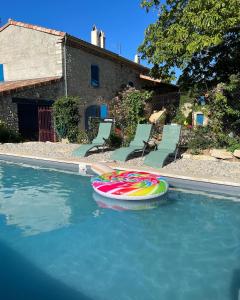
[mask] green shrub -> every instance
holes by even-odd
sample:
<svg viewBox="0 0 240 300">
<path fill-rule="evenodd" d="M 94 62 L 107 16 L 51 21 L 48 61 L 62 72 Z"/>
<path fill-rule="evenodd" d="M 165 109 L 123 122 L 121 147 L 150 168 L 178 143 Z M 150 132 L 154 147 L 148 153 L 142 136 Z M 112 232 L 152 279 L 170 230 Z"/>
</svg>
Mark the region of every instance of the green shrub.
<svg viewBox="0 0 240 300">
<path fill-rule="evenodd" d="M 22 141 L 22 139 L 19 133 L 7 127 L 4 123 L 0 123 L 0 143 L 17 143 Z"/>
<path fill-rule="evenodd" d="M 240 150 L 240 139 L 232 138 L 231 138 L 229 142 L 229 145 L 227 150 L 233 153 L 235 150 Z"/>
<path fill-rule="evenodd" d="M 137 90 L 134 88 L 129 88 L 131 89 L 126 89 L 119 93 L 116 97 L 112 99 L 109 106 L 110 108 L 110 113 L 114 118 L 116 122 L 116 126 L 119 126 L 123 130 L 124 134 L 124 140 L 131 140 L 132 136 L 135 132 L 138 123 L 147 123 L 147 118 L 145 112 L 146 103 L 152 96 L 152 92 L 147 91 L 143 90 Z"/>
<path fill-rule="evenodd" d="M 78 133 L 78 125 L 80 121 L 79 109 L 79 105 L 80 99 L 77 97 L 72 97 L 68 96 L 70 97 L 62 97 L 56 100 L 53 105 L 53 114 L 55 127 L 57 134 L 60 139 L 65 138 L 69 138 L 67 139 L 71 142 L 76 142 Z"/>
<path fill-rule="evenodd" d="M 110 141 L 110 147 L 113 148 L 117 148 L 121 146 L 122 145 L 123 139 L 121 135 L 115 132 L 111 134 L 109 139 Z"/>
<path fill-rule="evenodd" d="M 87 132 L 84 130 L 79 130 L 77 136 L 77 143 L 82 144 L 88 144 L 90 142 Z"/>
<path fill-rule="evenodd" d="M 202 150 L 208 149 L 212 147 L 214 147 L 215 142 L 213 134 L 210 127 L 206 126 L 208 127 L 198 127 L 193 130 L 192 135 L 188 143 L 188 148 L 189 148 L 191 153 L 193 154 L 197 154 L 201 153 Z"/>
</svg>

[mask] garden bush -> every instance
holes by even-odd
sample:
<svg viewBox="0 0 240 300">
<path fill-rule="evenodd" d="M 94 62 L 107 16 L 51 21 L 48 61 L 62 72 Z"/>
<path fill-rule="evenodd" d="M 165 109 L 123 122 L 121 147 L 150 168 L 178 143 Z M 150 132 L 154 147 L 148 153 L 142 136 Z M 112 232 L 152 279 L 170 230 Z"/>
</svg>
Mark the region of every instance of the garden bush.
<svg viewBox="0 0 240 300">
<path fill-rule="evenodd" d="M 230 138 L 228 148 L 227 150 L 233 153 L 235 150 L 240 150 L 240 139 L 232 138 Z"/>
<path fill-rule="evenodd" d="M 190 150 L 191 154 L 200 154 L 202 151 L 203 150 L 211 148 L 214 146 L 214 137 L 210 127 L 208 126 L 204 127 L 198 127 L 194 129 L 191 133 L 191 136 L 187 145 Z"/>
<path fill-rule="evenodd" d="M 110 147 L 113 148 L 119 148 L 122 144 L 123 140 L 122 136 L 115 132 L 111 134 L 109 139 L 110 143 Z"/>
<path fill-rule="evenodd" d="M 86 144 L 90 143 L 90 140 L 88 135 L 86 131 L 84 130 L 79 130 L 77 134 L 77 137 L 76 142 L 80 144 Z"/>
<path fill-rule="evenodd" d="M 78 126 L 80 121 L 79 106 L 80 101 L 79 97 L 72 97 L 68 96 L 70 97 L 62 97 L 56 100 L 53 105 L 53 113 L 54 121 L 56 132 L 58 136 L 60 139 L 65 138 L 69 138 L 67 139 L 71 142 L 75 142 L 77 141 L 78 131 L 79 131 Z"/>
<path fill-rule="evenodd" d="M 1 122 L 0 123 L 0 143 L 17 143 L 22 141 L 22 139 L 19 133 L 7 127 L 5 123 Z"/>
<path fill-rule="evenodd" d="M 147 119 L 145 115 L 145 111 L 146 103 L 152 96 L 152 92 L 147 91 L 143 90 L 137 90 L 134 88 L 128 88 L 119 93 L 115 98 L 113 98 L 109 105 L 110 109 L 110 115 L 114 117 L 116 123 L 116 127 L 121 129 L 123 133 L 124 138 L 124 142 L 128 143 L 130 139 L 131 140 L 135 133 L 136 129 L 138 123 L 146 123 Z"/>
</svg>

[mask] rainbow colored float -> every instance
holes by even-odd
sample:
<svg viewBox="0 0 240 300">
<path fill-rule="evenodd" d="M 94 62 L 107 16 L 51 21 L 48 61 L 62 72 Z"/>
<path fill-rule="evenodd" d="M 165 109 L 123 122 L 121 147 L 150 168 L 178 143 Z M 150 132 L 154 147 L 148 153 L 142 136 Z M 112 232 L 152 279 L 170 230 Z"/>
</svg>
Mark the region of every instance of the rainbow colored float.
<svg viewBox="0 0 240 300">
<path fill-rule="evenodd" d="M 122 171 L 117 170 L 112 172 L 101 175 L 92 179 L 92 186 L 95 191 L 96 192 L 101 195 L 110 198 L 122 200 L 146 200 L 156 198 L 165 194 L 168 190 L 168 184 L 161 176 L 144 172 Z"/>
</svg>

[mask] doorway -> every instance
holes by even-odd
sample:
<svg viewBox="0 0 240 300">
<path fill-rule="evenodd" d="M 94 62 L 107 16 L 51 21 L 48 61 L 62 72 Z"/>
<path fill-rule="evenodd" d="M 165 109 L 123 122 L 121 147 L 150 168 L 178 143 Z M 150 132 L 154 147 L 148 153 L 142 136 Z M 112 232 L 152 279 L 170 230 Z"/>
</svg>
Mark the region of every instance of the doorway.
<svg viewBox="0 0 240 300">
<path fill-rule="evenodd" d="M 37 141 L 38 139 L 39 132 L 38 127 L 38 108 L 37 104 L 33 104 L 33 103 L 30 104 L 18 103 L 18 120 L 19 132 L 24 140 L 33 141 Z"/>
<path fill-rule="evenodd" d="M 24 99 L 14 98 L 12 102 L 17 103 L 18 113 L 18 120 L 19 132 L 24 140 L 31 141 L 40 141 L 44 142 L 48 141 L 55 142 L 56 140 L 52 115 L 52 105 L 53 101 L 43 100 L 28 99 Z"/>
</svg>

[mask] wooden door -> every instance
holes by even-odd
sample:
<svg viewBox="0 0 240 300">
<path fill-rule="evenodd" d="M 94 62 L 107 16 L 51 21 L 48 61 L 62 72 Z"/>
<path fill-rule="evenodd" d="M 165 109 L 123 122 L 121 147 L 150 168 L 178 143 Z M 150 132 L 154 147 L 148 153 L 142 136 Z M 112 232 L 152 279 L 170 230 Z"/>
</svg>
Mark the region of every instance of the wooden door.
<svg viewBox="0 0 240 300">
<path fill-rule="evenodd" d="M 197 114 L 196 121 L 197 125 L 203 126 L 204 122 L 204 115 L 202 114 Z"/>
<path fill-rule="evenodd" d="M 55 142 L 56 140 L 53 123 L 52 112 L 52 108 L 49 106 L 39 106 L 38 108 L 38 112 L 39 132 L 39 141 L 45 142 L 48 141 Z"/>
</svg>

